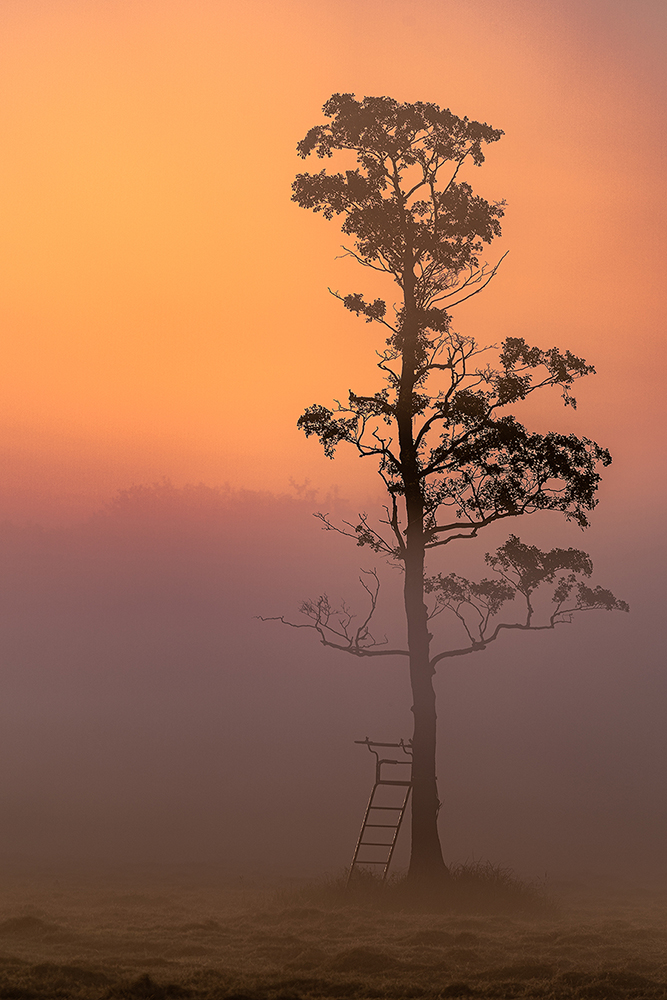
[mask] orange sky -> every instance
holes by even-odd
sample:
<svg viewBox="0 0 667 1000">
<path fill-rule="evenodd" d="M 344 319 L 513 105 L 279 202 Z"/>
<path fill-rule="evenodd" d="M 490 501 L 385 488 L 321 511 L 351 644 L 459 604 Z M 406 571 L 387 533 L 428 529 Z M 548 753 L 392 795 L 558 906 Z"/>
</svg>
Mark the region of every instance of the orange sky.
<svg viewBox="0 0 667 1000">
<path fill-rule="evenodd" d="M 352 493 L 373 479 L 351 456 L 329 464 L 294 428 L 304 406 L 373 386 L 373 348 L 382 338 L 327 296 L 327 285 L 347 291 L 374 287 L 362 270 L 337 260 L 339 228 L 290 204 L 290 182 L 302 165 L 293 149 L 333 91 L 432 101 L 505 130 L 506 136 L 468 176 L 481 194 L 509 201 L 503 237 L 489 257 L 511 250 L 492 288 L 457 311 L 456 328 L 490 342 L 515 333 L 543 346 L 566 346 L 595 364 L 600 375 L 580 387 L 578 414 L 562 413 L 555 397 L 548 417 L 553 428 L 574 428 L 610 446 L 615 457 L 608 489 L 616 496 L 640 473 L 649 502 L 664 481 L 654 459 L 664 425 L 664 264 L 665 256 L 664 143 L 666 92 L 663 69 L 667 16 L 662 0 L 622 4 L 616 0 L 414 0 L 408 7 L 393 0 L 291 0 L 277 4 L 251 0 L 5 0 L 0 10 L 0 125 L 4 139 L 0 170 L 0 313 L 4 337 L 0 393 L 0 445 L 4 469 L 0 517 L 94 508 L 117 489 L 161 477 L 285 490 L 291 478 Z"/>
</svg>

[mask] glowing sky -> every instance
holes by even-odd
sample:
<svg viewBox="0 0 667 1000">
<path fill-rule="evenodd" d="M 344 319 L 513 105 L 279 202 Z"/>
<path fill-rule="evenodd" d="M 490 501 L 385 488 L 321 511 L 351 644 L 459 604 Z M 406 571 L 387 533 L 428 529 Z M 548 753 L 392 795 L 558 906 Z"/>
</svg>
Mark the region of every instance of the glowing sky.
<svg viewBox="0 0 667 1000">
<path fill-rule="evenodd" d="M 665 206 L 664 197 L 665 80 L 662 68 L 667 13 L 659 0 L 626 4 L 609 0 L 413 0 L 408 7 L 393 0 L 291 0 L 277 4 L 252 0 L 5 0 L 0 11 L 0 125 L 4 139 L 0 170 L 0 302 L 3 337 L 0 408 L 4 514 L 99 503 L 119 487 L 160 477 L 286 490 L 289 478 L 348 488 L 361 467 L 351 457 L 331 465 L 294 428 L 303 406 L 373 384 L 374 331 L 344 312 L 325 288 L 368 289 L 367 275 L 338 260 L 339 228 L 298 209 L 289 199 L 292 176 L 303 167 L 293 149 L 333 91 L 432 101 L 505 130 L 483 168 L 468 175 L 481 194 L 509 201 L 501 250 L 511 251 L 493 287 L 457 312 L 457 328 L 491 342 L 518 333 L 541 345 L 567 347 L 596 364 L 599 376 L 580 388 L 577 418 L 551 408 L 553 426 L 577 428 L 610 446 L 627 482 L 660 439 L 663 419 Z"/>
</svg>

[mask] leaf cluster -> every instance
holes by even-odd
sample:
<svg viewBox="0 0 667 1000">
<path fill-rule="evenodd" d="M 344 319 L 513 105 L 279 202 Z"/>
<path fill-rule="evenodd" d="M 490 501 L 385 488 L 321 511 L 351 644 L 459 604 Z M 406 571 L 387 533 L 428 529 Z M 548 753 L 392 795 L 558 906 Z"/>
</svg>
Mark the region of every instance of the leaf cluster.
<svg viewBox="0 0 667 1000">
<path fill-rule="evenodd" d="M 498 578 L 473 582 L 455 573 L 426 577 L 425 592 L 435 597 L 430 617 L 434 618 L 445 610 L 451 612 L 460 622 L 470 641 L 470 646 L 460 650 L 449 650 L 436 656 L 434 662 L 448 657 L 483 648 L 508 629 L 533 630 L 551 629 L 562 623 L 569 623 L 577 612 L 600 610 L 629 612 L 629 605 L 601 586 L 591 587 L 584 582 L 593 572 L 592 560 L 584 551 L 573 548 L 556 548 L 546 551 L 523 542 L 514 534 L 492 554 L 486 553 L 486 562 Z M 550 611 L 535 622 L 534 593 L 549 584 L 555 584 L 550 596 Z M 523 609 L 517 616 L 519 620 L 494 623 L 495 619 L 506 604 L 513 603 L 518 600 Z"/>
<path fill-rule="evenodd" d="M 314 152 L 321 158 L 331 158 L 336 151 L 355 155 L 357 167 L 332 174 L 325 168 L 315 174 L 299 173 L 293 184 L 293 200 L 302 207 L 321 213 L 328 219 L 343 214 L 342 232 L 355 238 L 353 255 L 364 264 L 389 273 L 403 287 L 406 259 L 419 272 L 417 303 L 424 309 L 451 286 L 451 275 L 479 268 L 481 249 L 500 233 L 503 203 L 491 203 L 474 194 L 469 183 L 456 181 L 459 169 L 468 157 L 476 166 L 484 162 L 483 145 L 498 140 L 503 133 L 487 125 L 456 116 L 432 103 L 402 104 L 388 97 L 371 97 L 358 101 L 353 94 L 335 94 L 324 104 L 323 113 L 331 122 L 313 127 L 296 148 L 302 159 Z"/>
<path fill-rule="evenodd" d="M 558 386 L 567 404 L 576 405 L 570 389 L 574 381 L 594 370 L 581 359 L 555 348 L 544 351 L 526 344 L 523 338 L 507 338 L 500 350 L 495 364 L 480 368 L 474 363 L 483 352 L 473 340 L 450 332 L 443 335 L 438 331 L 425 334 L 426 347 L 410 398 L 417 458 L 417 472 L 422 488 L 428 532 L 427 547 L 441 546 L 464 530 L 469 535 L 498 519 L 543 510 L 558 510 L 584 528 L 596 503 L 596 492 L 600 478 L 597 468 L 611 462 L 608 451 L 589 439 L 554 432 L 530 433 L 506 408 L 527 398 L 534 390 Z M 297 423 L 307 436 L 317 436 L 327 456 L 333 459 L 337 446 L 344 442 L 354 446 L 362 457 L 375 456 L 390 494 L 395 498 L 404 493 L 405 463 L 397 445 L 401 376 L 392 365 L 398 353 L 392 349 L 382 354 L 379 366 L 388 384 L 383 390 L 367 396 L 350 391 L 345 405 L 338 403 L 333 409 L 317 404 L 307 408 Z"/>
</svg>

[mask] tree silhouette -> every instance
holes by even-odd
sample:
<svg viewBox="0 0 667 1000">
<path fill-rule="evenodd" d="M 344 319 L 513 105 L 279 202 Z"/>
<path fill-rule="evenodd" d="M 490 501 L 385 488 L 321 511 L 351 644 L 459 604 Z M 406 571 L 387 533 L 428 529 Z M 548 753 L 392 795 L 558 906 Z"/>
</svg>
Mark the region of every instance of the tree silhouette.
<svg viewBox="0 0 667 1000">
<path fill-rule="evenodd" d="M 391 648 L 371 632 L 380 584 L 375 570 L 360 578 L 369 600 L 369 611 L 358 621 L 347 606 L 333 607 L 326 596 L 302 604 L 303 623 L 282 622 L 315 630 L 323 644 L 358 657 L 401 656 L 408 658 L 413 701 L 412 846 L 408 879 L 414 883 L 448 880 L 437 828 L 435 667 L 441 660 L 482 650 L 506 631 L 552 629 L 583 610 L 629 610 L 607 590 L 585 584 L 593 569 L 587 554 L 574 548 L 542 551 L 513 535 L 486 560 L 493 576 L 474 583 L 454 573 L 426 575 L 425 554 L 459 539 L 471 539 L 493 522 L 541 511 L 559 511 L 583 528 L 596 501 L 600 467 L 610 463 L 609 452 L 591 440 L 570 435 L 530 433 L 508 410 L 538 390 L 557 386 L 566 405 L 575 406 L 572 383 L 595 370 L 570 352 L 529 346 L 523 338 L 508 338 L 499 346 L 483 346 L 453 329 L 449 310 L 482 290 L 498 271 L 481 260 L 483 248 L 499 235 L 505 203 L 481 199 L 459 175 L 465 162 L 484 163 L 483 145 L 497 141 L 504 133 L 428 103 L 402 104 L 388 97 L 356 99 L 352 94 L 334 94 L 322 109 L 329 122 L 313 127 L 297 147 L 300 156 L 357 158 L 354 170 L 298 174 L 293 185 L 293 201 L 326 217 L 343 216 L 342 231 L 353 243 L 343 249 L 362 265 L 392 277 L 401 295 L 391 314 L 384 300 L 367 301 L 362 293 L 334 294 L 353 313 L 384 328 L 386 340 L 377 357 L 385 387 L 366 396 L 350 391 L 347 403 L 309 406 L 297 423 L 307 436 L 316 435 L 331 459 L 339 443 L 351 444 L 362 457 L 375 457 L 389 499 L 376 525 L 362 514 L 357 523 L 334 524 L 326 513 L 317 515 L 326 527 L 401 563 L 408 648 Z M 432 653 L 431 620 L 446 612 L 458 622 L 461 644 Z M 547 585 L 553 585 L 547 610 L 535 594 Z"/>
</svg>

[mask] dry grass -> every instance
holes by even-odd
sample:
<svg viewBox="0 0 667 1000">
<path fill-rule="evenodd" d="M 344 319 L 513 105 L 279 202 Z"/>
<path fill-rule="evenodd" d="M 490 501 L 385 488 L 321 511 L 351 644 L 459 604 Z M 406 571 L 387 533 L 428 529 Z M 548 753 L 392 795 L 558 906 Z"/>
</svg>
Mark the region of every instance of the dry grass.
<svg viewBox="0 0 667 1000">
<path fill-rule="evenodd" d="M 36 1000 L 47 997 L 98 1000 L 189 998 L 196 1000 L 243 998 L 434 998 L 454 997 L 598 1000 L 667 998 L 667 925 L 664 893 L 585 895 L 561 891 L 559 905 L 528 916 L 524 910 L 468 906 L 468 910 L 419 912 L 398 906 L 400 893 L 380 898 L 375 890 L 341 898 L 340 886 L 334 883 L 278 891 L 232 887 L 208 872 L 154 872 L 110 876 L 4 877 L 0 912 L 0 1000 Z"/>
<path fill-rule="evenodd" d="M 450 866 L 451 881 L 444 892 L 440 890 L 415 892 L 406 883 L 404 877 L 392 878 L 385 882 L 371 870 L 357 869 L 349 883 L 346 876 L 325 879 L 305 886 L 298 892 L 292 892 L 292 898 L 328 908 L 358 906 L 376 910 L 439 913 L 520 915 L 528 917 L 542 917 L 556 914 L 557 906 L 539 884 L 524 881 L 516 877 L 511 869 L 486 862 L 474 862 Z"/>
</svg>

